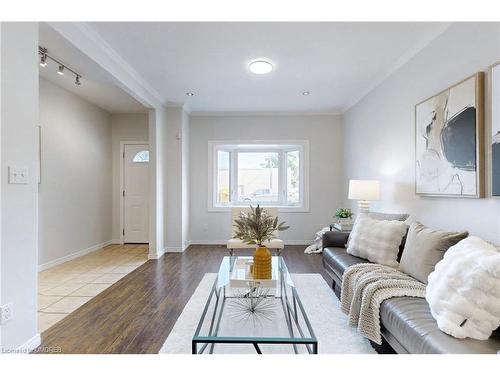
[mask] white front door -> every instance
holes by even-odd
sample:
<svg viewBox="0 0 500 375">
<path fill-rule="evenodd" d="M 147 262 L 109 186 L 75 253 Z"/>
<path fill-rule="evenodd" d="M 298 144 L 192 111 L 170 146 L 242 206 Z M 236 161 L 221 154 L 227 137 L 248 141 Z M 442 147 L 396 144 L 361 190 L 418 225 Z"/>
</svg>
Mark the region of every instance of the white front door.
<svg viewBox="0 0 500 375">
<path fill-rule="evenodd" d="M 127 144 L 124 147 L 124 160 L 123 183 L 124 189 L 123 193 L 124 199 L 124 221 L 123 235 L 125 243 L 149 243 L 149 145 Z"/>
</svg>

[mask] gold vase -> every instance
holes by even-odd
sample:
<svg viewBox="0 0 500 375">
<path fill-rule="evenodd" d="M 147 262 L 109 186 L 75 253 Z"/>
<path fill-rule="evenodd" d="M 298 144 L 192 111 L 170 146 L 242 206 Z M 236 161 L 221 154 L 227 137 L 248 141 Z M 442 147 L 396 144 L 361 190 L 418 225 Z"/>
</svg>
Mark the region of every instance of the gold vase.
<svg viewBox="0 0 500 375">
<path fill-rule="evenodd" d="M 257 248 L 253 256 L 253 275 L 254 279 L 272 279 L 272 257 L 271 253 L 267 247 L 262 246 Z"/>
</svg>

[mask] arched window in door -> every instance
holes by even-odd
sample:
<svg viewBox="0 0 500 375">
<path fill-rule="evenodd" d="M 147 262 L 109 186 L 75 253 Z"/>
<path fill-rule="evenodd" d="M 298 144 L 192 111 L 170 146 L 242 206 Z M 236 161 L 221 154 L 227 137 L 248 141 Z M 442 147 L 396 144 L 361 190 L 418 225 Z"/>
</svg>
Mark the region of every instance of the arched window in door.
<svg viewBox="0 0 500 375">
<path fill-rule="evenodd" d="M 149 162 L 149 151 L 147 150 L 143 150 L 138 152 L 137 152 L 133 159 L 133 162 L 136 163 L 145 163 Z"/>
</svg>

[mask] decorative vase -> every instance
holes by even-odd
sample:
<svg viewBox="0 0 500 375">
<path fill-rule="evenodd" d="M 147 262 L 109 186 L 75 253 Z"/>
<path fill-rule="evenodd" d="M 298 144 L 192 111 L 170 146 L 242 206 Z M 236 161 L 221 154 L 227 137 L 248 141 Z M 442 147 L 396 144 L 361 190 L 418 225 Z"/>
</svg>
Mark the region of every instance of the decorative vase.
<svg viewBox="0 0 500 375">
<path fill-rule="evenodd" d="M 253 275 L 254 279 L 272 279 L 272 257 L 271 253 L 267 247 L 262 246 L 257 248 L 253 256 Z"/>
</svg>

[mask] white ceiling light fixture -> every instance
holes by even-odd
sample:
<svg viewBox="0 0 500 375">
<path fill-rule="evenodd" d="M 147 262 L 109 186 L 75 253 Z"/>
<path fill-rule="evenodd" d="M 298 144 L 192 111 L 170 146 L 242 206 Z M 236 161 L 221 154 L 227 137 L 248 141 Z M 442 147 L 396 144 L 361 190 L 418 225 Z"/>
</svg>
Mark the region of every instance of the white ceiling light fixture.
<svg viewBox="0 0 500 375">
<path fill-rule="evenodd" d="M 309 91 L 305 91 L 301 94 L 305 96 L 311 95 L 310 94 L 310 92 Z"/>
<path fill-rule="evenodd" d="M 194 95 L 195 94 L 191 92 L 187 92 L 186 95 L 190 97 L 193 97 Z"/>
<path fill-rule="evenodd" d="M 261 75 L 270 73 L 273 69 L 273 64 L 269 61 L 265 59 L 257 59 L 252 61 L 251 61 L 248 66 L 250 71 L 255 74 Z"/>
</svg>

